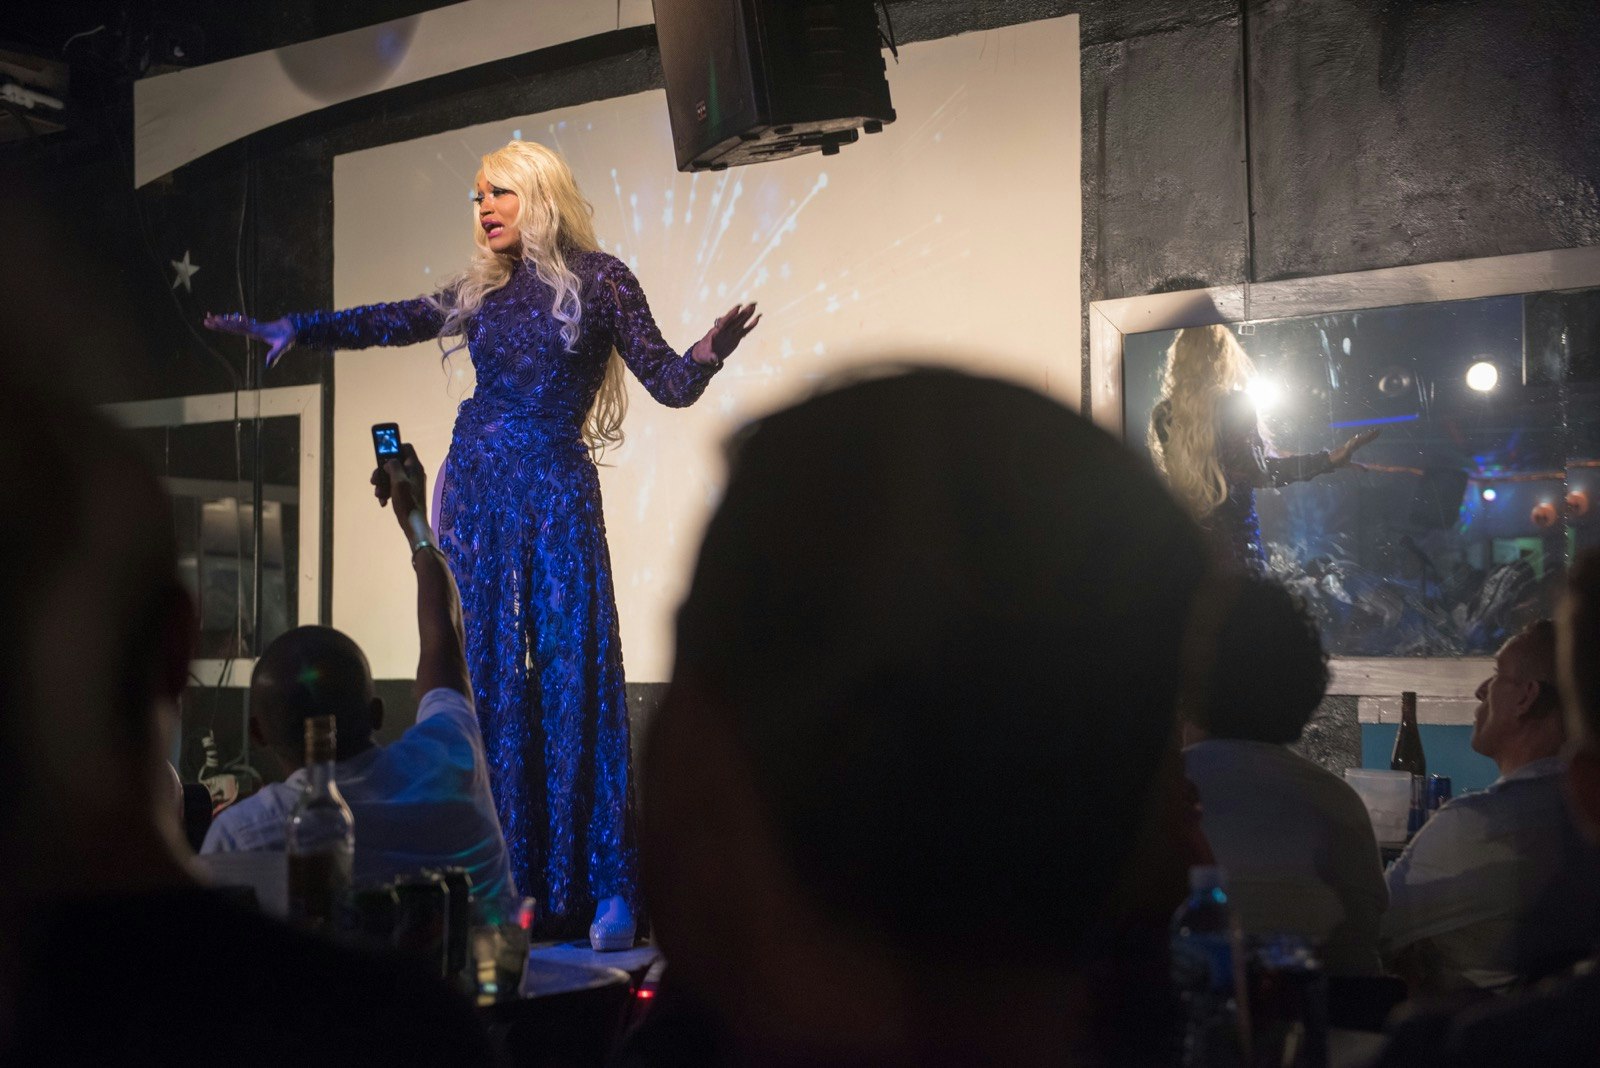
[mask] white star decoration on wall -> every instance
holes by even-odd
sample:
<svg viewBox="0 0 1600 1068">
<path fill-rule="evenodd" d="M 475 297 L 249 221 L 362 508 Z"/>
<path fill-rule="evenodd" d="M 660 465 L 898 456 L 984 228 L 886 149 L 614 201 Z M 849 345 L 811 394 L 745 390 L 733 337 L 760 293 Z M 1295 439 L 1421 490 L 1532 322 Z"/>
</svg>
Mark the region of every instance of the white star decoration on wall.
<svg viewBox="0 0 1600 1068">
<path fill-rule="evenodd" d="M 191 278 L 201 268 L 190 263 L 190 253 L 187 248 L 181 261 L 169 261 L 175 272 L 175 277 L 171 287 L 175 289 L 182 285 L 186 292 L 192 293 Z"/>
</svg>

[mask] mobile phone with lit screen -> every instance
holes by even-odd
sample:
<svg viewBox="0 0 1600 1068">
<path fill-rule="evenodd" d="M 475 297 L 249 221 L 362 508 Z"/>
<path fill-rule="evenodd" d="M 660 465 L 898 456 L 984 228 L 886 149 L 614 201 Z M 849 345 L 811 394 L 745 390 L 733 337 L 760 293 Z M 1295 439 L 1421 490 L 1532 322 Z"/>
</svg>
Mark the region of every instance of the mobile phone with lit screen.
<svg viewBox="0 0 1600 1068">
<path fill-rule="evenodd" d="M 389 459 L 402 460 L 402 443 L 398 424 L 390 422 L 372 425 L 372 435 L 378 467 L 382 467 Z"/>
</svg>

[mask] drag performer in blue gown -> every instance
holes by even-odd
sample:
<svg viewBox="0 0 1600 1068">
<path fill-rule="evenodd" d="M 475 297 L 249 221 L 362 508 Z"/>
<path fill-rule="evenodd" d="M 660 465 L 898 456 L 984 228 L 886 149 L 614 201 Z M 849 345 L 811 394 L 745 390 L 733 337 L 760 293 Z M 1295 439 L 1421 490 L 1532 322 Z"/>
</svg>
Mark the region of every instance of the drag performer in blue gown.
<svg viewBox="0 0 1600 1068">
<path fill-rule="evenodd" d="M 551 932 L 574 933 L 597 905 L 615 928 L 637 907 L 628 714 L 613 584 L 593 449 L 620 441 L 625 365 L 657 401 L 677 408 L 697 401 L 724 358 L 759 321 L 752 305 L 732 308 L 689 352 L 678 354 L 663 341 L 638 282 L 623 262 L 597 249 L 588 206 L 561 157 L 536 144 L 516 141 L 485 157 L 477 180 L 475 258 L 465 274 L 437 294 L 400 302 L 258 322 L 237 316 L 208 318 L 207 325 L 267 341 L 269 366 L 290 343 L 327 350 L 410 344 L 433 338 L 462 338 L 476 370 L 476 392 L 458 408 L 436 532 L 462 591 L 468 656 L 496 804 L 521 892 L 538 898 Z"/>
</svg>

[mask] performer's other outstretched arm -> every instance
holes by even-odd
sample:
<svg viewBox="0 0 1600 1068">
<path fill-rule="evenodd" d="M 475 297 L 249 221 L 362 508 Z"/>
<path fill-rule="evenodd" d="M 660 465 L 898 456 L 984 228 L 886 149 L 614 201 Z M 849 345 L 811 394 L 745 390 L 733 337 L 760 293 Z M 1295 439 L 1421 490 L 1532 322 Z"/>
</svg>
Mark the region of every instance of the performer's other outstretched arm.
<svg viewBox="0 0 1600 1068">
<path fill-rule="evenodd" d="M 1246 393 L 1233 393 L 1224 400 L 1219 416 L 1218 453 L 1228 484 L 1245 484 L 1256 488 L 1279 487 L 1313 478 L 1347 464 L 1355 451 L 1378 436 L 1379 431 L 1373 429 L 1354 436 L 1334 450 L 1302 455 L 1277 456 L 1269 454 L 1259 428 L 1257 412 Z"/>
<path fill-rule="evenodd" d="M 612 260 L 602 276 L 601 297 L 608 301 L 613 342 L 625 363 L 656 401 L 671 407 L 682 407 L 696 402 L 723 361 L 760 321 L 753 304 L 737 305 L 717 320 L 709 332 L 685 353 L 680 355 L 663 340 L 638 280 L 622 261 Z"/>
<path fill-rule="evenodd" d="M 297 344 L 307 347 L 329 349 L 358 349 L 367 347 L 408 345 L 439 337 L 444 325 L 445 314 L 437 300 L 419 296 L 410 300 L 361 306 L 343 310 L 294 313 L 273 321 L 260 321 L 238 314 L 205 316 L 204 324 L 209 328 L 254 338 L 270 346 L 265 363 L 269 369 L 287 349 Z"/>
</svg>

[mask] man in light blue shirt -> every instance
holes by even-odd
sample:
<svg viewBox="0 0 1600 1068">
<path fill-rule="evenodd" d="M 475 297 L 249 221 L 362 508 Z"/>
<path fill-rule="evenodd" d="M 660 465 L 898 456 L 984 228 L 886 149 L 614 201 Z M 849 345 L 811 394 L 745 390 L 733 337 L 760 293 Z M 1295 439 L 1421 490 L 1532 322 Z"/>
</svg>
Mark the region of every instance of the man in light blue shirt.
<svg viewBox="0 0 1600 1068">
<path fill-rule="evenodd" d="M 1556 630 L 1549 620 L 1539 620 L 1506 642 L 1496 655 L 1494 674 L 1480 685 L 1472 748 L 1495 761 L 1502 775 L 1487 790 L 1456 799 L 1433 816 L 1387 873 L 1391 903 L 1382 923 L 1380 947 L 1390 968 L 1411 980 L 1413 991 L 1433 993 L 1470 988 L 1504 990 L 1585 956 L 1600 933 L 1600 853 L 1580 835 L 1570 816 L 1561 789 L 1566 734 L 1555 685 Z"/>
<path fill-rule="evenodd" d="M 423 473 L 408 445 L 405 465 L 393 460 L 373 477 L 381 499 L 392 494 L 395 513 L 412 546 L 412 563 L 418 579 L 418 616 L 421 644 L 416 690 L 422 694 L 415 725 L 389 746 L 376 744 L 372 735 L 382 724 L 383 704 L 375 695 L 368 660 L 353 640 L 330 627 L 304 626 L 286 633 L 270 645 L 257 664 L 251 681 L 251 732 L 257 742 L 272 749 L 294 774 L 219 814 L 206 836 L 201 853 L 284 850 L 287 821 L 304 784 L 304 721 L 312 715 L 334 714 L 337 733 L 335 780 L 351 810 L 355 829 L 354 883 L 382 882 L 426 868 L 462 867 L 471 875 L 479 917 L 489 922 L 511 921 L 517 901 L 503 836 L 490 791 L 485 755 L 463 652 L 459 597 L 449 569 L 428 533 Z"/>
</svg>

